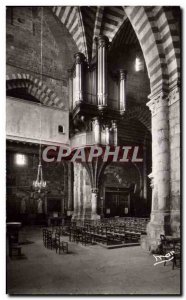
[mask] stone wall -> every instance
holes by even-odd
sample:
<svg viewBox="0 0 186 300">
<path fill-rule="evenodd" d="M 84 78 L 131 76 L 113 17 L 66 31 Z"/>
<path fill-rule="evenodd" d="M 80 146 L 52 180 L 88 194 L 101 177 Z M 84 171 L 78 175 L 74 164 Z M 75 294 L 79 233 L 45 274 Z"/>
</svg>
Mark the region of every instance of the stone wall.
<svg viewBox="0 0 186 300">
<path fill-rule="evenodd" d="M 37 217 L 39 212 L 38 209 L 38 202 L 41 197 L 42 203 L 42 213 L 46 216 L 50 214 L 56 205 L 51 203 L 47 205 L 48 199 L 55 202 L 56 200 L 60 202 L 57 209 L 60 209 L 59 214 L 66 214 L 68 207 L 68 196 L 69 192 L 68 177 L 68 163 L 47 163 L 43 162 L 43 173 L 44 179 L 47 183 L 47 188 L 40 193 L 40 194 L 34 190 L 32 186 L 33 180 L 36 180 L 38 163 L 38 154 L 26 153 L 22 150 L 21 152 L 17 152 L 14 150 L 14 152 L 8 150 L 7 155 L 7 219 L 13 221 L 18 220 L 22 220 L 23 214 L 26 219 L 26 223 L 33 222 L 37 221 Z M 22 166 L 16 164 L 16 154 L 19 153 L 25 154 L 26 159 L 26 164 Z M 14 149 L 17 147 L 14 145 Z"/>
<path fill-rule="evenodd" d="M 100 191 L 100 195 L 103 199 L 103 212 L 106 206 L 105 191 L 106 188 L 116 188 L 120 189 L 125 188 L 131 188 L 130 201 L 130 214 L 133 216 L 147 216 L 149 213 L 148 209 L 150 205 L 151 199 L 151 194 L 149 190 L 145 198 L 143 192 L 144 187 L 143 176 L 143 165 L 136 166 L 131 163 L 113 163 L 107 166 L 102 177 Z M 101 211 L 100 205 L 101 207 L 101 201 L 98 205 Z"/>
<path fill-rule="evenodd" d="M 50 107 L 42 106 L 32 102 L 24 100 L 21 100 L 14 98 L 7 97 L 6 106 L 6 116 L 7 114 L 6 123 L 6 134 L 8 139 L 20 140 L 21 141 L 35 142 L 39 143 L 40 138 L 43 144 L 57 144 L 57 145 L 69 143 L 69 122 L 68 111 L 64 111 L 60 109 Z M 61 134 L 58 130 L 58 126 L 62 125 L 65 131 Z M 41 119 L 41 124 L 39 123 Z"/>
<path fill-rule="evenodd" d="M 144 104 L 147 102 L 148 96 L 150 93 L 150 83 L 146 69 L 145 64 L 144 65 L 144 70 L 136 72 L 135 67 L 136 54 L 137 52 L 135 47 L 125 45 L 124 48 L 115 49 L 108 54 L 108 68 L 109 72 L 113 74 L 116 73 L 119 69 L 123 69 L 127 71 L 127 82 L 126 86 L 127 90 L 127 105 L 129 108 L 131 104 Z M 117 89 L 119 89 L 119 84 L 113 82 L 110 85 L 111 79 L 109 76 L 108 90 L 112 100 L 112 98 L 116 99 L 118 98 Z M 139 52 L 141 61 L 144 63 L 143 55 L 140 48 Z"/>
</svg>

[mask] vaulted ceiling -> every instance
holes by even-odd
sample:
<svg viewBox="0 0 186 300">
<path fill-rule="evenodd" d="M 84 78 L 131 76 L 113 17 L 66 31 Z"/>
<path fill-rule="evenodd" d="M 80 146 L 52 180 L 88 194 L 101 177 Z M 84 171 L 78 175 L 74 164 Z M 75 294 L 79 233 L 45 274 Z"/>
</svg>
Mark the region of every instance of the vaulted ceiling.
<svg viewBox="0 0 186 300">
<path fill-rule="evenodd" d="M 134 31 L 124 11 L 123 7 L 119 6 L 101 6 L 97 7 L 91 6 L 72 7 L 68 6 L 56 6 L 52 8 L 54 14 L 63 25 L 65 25 L 69 32 L 72 36 L 80 52 L 84 53 L 84 54 L 89 61 L 95 56 L 96 50 L 96 43 L 95 38 L 100 35 L 106 35 L 109 39 L 111 45 L 116 42 L 121 44 L 125 41 L 129 44 L 134 44 L 138 43 L 138 41 Z"/>
</svg>

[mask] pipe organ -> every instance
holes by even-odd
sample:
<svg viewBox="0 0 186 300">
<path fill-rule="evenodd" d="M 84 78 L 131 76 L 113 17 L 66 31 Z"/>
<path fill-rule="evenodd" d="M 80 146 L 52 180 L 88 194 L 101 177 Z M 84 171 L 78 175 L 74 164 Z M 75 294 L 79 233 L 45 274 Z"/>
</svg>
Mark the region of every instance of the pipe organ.
<svg viewBox="0 0 186 300">
<path fill-rule="evenodd" d="M 116 111 L 122 115 L 125 111 L 126 107 L 126 72 L 123 70 L 119 70 L 119 78 L 115 78 L 109 73 L 108 75 L 107 62 L 107 56 L 108 46 L 109 42 L 107 37 L 103 36 L 99 36 L 97 40 L 98 40 L 97 54 L 97 60 L 89 65 L 86 61 L 85 56 L 79 52 L 75 54 L 75 62 L 70 74 L 69 78 L 69 82 L 71 110 L 75 109 L 75 107 L 81 104 L 86 103 L 95 107 L 101 111 L 108 109 Z"/>
</svg>

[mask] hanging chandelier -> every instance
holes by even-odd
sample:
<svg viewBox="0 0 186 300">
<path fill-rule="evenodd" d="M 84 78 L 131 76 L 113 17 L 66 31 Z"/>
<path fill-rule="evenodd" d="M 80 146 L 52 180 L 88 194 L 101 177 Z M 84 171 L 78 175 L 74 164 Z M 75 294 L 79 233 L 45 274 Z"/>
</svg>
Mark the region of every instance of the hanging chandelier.
<svg viewBox="0 0 186 300">
<path fill-rule="evenodd" d="M 39 161 L 37 173 L 37 177 L 35 181 L 33 181 L 33 187 L 40 193 L 42 189 L 46 188 L 46 181 L 44 181 L 43 177 L 43 173 L 41 159 L 41 101 L 39 105 L 40 119 L 40 135 L 39 152 Z M 42 66 L 43 58 L 42 60 L 43 55 L 42 50 L 43 45 L 42 41 L 43 35 L 43 7 L 41 7 L 41 72 L 40 70 L 41 81 L 42 83 Z"/>
<path fill-rule="evenodd" d="M 40 190 L 46 187 L 46 181 L 43 180 L 42 166 L 40 163 L 38 166 L 37 178 L 34 182 L 33 180 L 33 186 L 36 190 L 37 188 L 39 192 L 42 191 Z"/>
<path fill-rule="evenodd" d="M 45 188 L 46 188 L 46 181 L 44 181 L 43 177 L 43 173 L 41 161 L 41 145 L 40 143 L 39 158 L 39 162 L 38 166 L 37 177 L 35 181 L 33 181 L 33 187 L 40 193 L 41 190 Z"/>
</svg>

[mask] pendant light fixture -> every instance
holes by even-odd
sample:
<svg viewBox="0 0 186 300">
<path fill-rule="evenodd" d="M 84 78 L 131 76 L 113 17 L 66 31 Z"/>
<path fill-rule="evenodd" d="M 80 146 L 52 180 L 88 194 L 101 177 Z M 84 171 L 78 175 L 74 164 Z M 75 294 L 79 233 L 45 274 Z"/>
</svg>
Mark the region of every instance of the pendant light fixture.
<svg viewBox="0 0 186 300">
<path fill-rule="evenodd" d="M 42 127 L 41 118 L 41 101 L 39 104 L 40 122 L 40 133 L 39 150 L 39 161 L 37 173 L 37 177 L 35 181 L 33 181 L 33 187 L 40 193 L 42 189 L 46 188 L 46 181 L 44 181 L 43 177 L 43 173 L 41 159 L 41 131 Z M 43 61 L 43 7 L 41 7 L 41 37 L 40 42 L 41 48 L 40 46 L 41 52 L 40 51 L 41 62 L 41 68 L 40 73 L 41 83 L 42 85 L 42 81 Z"/>
</svg>

